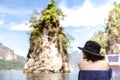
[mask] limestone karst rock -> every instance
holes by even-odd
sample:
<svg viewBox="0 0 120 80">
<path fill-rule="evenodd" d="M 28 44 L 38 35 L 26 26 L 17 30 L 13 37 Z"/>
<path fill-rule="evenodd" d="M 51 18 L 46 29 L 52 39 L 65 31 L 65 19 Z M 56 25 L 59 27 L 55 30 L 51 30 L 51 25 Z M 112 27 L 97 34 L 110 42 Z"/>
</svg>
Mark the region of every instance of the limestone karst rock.
<svg viewBox="0 0 120 80">
<path fill-rule="evenodd" d="M 59 20 L 61 16 L 64 16 L 61 11 L 60 9 L 56 8 L 54 0 L 51 0 L 51 1 L 48 5 L 46 9 L 42 11 L 42 16 L 37 20 L 31 20 L 32 24 L 33 30 L 31 33 L 30 38 L 30 46 L 29 51 L 27 56 L 28 58 L 28 60 L 25 65 L 24 70 L 26 72 L 36 72 L 40 73 L 43 72 L 48 73 L 53 72 L 51 73 L 60 72 L 68 72 L 70 71 L 69 66 L 69 58 L 67 50 L 67 44 L 68 40 L 67 36 L 63 33 L 63 27 L 60 26 Z"/>
</svg>

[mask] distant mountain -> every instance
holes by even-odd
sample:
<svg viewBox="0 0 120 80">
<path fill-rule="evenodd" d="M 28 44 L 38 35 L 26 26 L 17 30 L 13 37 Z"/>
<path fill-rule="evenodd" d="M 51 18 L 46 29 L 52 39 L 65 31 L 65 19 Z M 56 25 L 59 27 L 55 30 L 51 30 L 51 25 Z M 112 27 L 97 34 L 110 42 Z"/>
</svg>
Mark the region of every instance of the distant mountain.
<svg viewBox="0 0 120 80">
<path fill-rule="evenodd" d="M 23 68 L 24 64 L 25 64 L 26 58 L 23 57 L 15 54 L 14 51 L 9 48 L 5 46 L 1 43 L 0 44 L 0 62 L 1 66 L 0 64 L 0 69 L 16 69 L 20 68 L 18 69 Z"/>
<path fill-rule="evenodd" d="M 76 51 L 75 51 L 71 53 L 70 56 L 69 61 L 70 59 L 71 70 L 74 71 L 78 70 L 78 64 L 82 59 L 82 54 Z"/>
</svg>

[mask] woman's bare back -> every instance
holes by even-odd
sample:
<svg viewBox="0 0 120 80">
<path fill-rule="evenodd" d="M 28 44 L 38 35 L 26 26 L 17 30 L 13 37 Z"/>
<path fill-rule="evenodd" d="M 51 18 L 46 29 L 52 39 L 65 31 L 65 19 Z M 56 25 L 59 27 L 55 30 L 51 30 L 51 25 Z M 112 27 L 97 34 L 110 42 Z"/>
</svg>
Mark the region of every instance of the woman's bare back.
<svg viewBox="0 0 120 80">
<path fill-rule="evenodd" d="M 107 61 L 103 60 L 95 61 L 96 62 L 88 61 L 85 59 L 79 63 L 78 66 L 80 70 L 108 70 L 109 68 L 109 63 L 108 65 Z"/>
</svg>

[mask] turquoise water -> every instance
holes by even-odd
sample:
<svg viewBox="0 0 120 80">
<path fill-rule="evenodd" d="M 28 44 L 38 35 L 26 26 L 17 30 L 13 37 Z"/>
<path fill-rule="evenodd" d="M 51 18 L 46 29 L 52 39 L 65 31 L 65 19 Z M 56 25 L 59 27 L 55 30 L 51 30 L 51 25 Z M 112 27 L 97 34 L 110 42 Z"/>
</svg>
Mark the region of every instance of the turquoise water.
<svg viewBox="0 0 120 80">
<path fill-rule="evenodd" d="M 0 73 L 0 80 L 77 80 L 78 74 L 78 72 L 74 72 L 61 74 L 60 73 L 54 74 L 27 74 L 27 75 L 22 72 L 24 71 L 14 70 L 1 70 Z"/>
</svg>

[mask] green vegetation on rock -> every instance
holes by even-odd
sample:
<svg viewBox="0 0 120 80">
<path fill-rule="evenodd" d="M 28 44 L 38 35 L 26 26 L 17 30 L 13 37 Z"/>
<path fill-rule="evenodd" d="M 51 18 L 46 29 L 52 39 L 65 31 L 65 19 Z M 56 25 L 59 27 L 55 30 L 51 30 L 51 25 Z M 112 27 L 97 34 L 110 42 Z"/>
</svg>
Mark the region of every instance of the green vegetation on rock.
<svg viewBox="0 0 120 80">
<path fill-rule="evenodd" d="M 92 39 L 93 40 L 97 41 L 101 44 L 102 48 L 102 54 L 120 54 L 120 47 L 119 49 L 120 45 L 120 4 L 117 4 L 115 1 L 113 5 L 115 6 L 113 8 L 109 13 L 108 19 L 107 26 L 105 30 L 106 31 L 100 31 L 93 36 Z"/>
<path fill-rule="evenodd" d="M 55 6 L 55 2 L 54 0 L 50 0 L 52 1 L 48 4 L 47 8 L 42 11 L 42 15 L 41 17 L 39 16 L 41 18 L 38 18 L 38 15 L 40 15 L 40 13 L 36 11 L 34 12 L 34 16 L 32 16 L 30 21 L 31 25 L 30 27 L 34 28 L 33 29 L 31 32 L 30 41 L 32 43 L 38 38 L 42 36 L 40 35 L 46 34 L 50 36 L 54 37 L 54 34 L 57 34 L 58 36 L 58 38 L 57 39 L 63 43 L 61 44 L 66 51 L 67 51 L 68 44 L 67 43 L 69 42 L 70 38 L 63 33 L 64 31 L 64 30 L 59 24 L 59 20 L 64 18 L 65 15 L 62 13 L 61 9 L 60 9 Z"/>
<path fill-rule="evenodd" d="M 109 15 L 108 22 L 107 26 L 106 31 L 108 35 L 108 51 L 109 53 L 113 53 L 120 54 L 120 47 L 119 49 L 120 45 L 120 4 L 117 4 L 115 1 L 114 3 L 114 8 L 110 11 Z"/>
<path fill-rule="evenodd" d="M 34 28 L 33 29 L 30 34 L 30 46 L 29 51 L 27 56 L 28 60 L 25 65 L 25 70 L 27 70 L 31 72 L 37 71 L 42 72 L 53 72 L 51 73 L 58 72 L 65 72 L 69 71 L 69 57 L 67 49 L 68 48 L 71 37 L 65 34 L 64 32 L 64 28 L 60 25 L 60 21 L 59 20 L 64 18 L 65 15 L 62 13 L 61 9 L 57 8 L 54 0 L 51 0 L 51 1 L 44 10 L 40 11 L 42 12 L 40 13 L 36 11 L 34 15 L 32 16 L 30 21 L 31 25 L 30 27 Z M 35 63 L 31 63 L 31 60 L 35 61 L 33 62 Z M 65 70 L 66 68 L 64 68 L 65 66 L 65 64 L 67 68 L 67 70 Z M 34 66 L 29 66 L 32 65 Z M 52 62 L 49 62 L 50 61 Z M 31 65 L 28 65 L 29 64 Z"/>
<path fill-rule="evenodd" d="M 57 27 L 59 27 L 59 20 L 61 16 L 62 20 L 65 15 L 62 13 L 61 9 L 60 9 L 55 6 L 55 2 L 56 1 L 52 0 L 51 1 L 48 5 L 46 9 L 42 11 L 42 16 L 40 17 L 40 13 L 36 11 L 35 11 L 33 16 L 32 16 L 30 21 L 31 25 L 30 27 L 34 28 L 33 29 L 31 33 L 31 38 L 33 39 L 40 36 L 41 33 L 43 33 L 43 29 L 46 28 L 48 30 L 52 29 L 50 30 L 53 32 L 54 32 L 58 30 Z M 40 18 L 38 18 L 39 16 Z"/>
<path fill-rule="evenodd" d="M 98 42 L 101 46 L 101 54 L 104 55 L 106 54 L 106 49 L 108 48 L 107 39 L 108 41 L 107 34 L 105 32 L 101 31 L 97 32 L 99 33 L 94 34 L 94 37 L 90 38 L 93 40 Z"/>
</svg>

